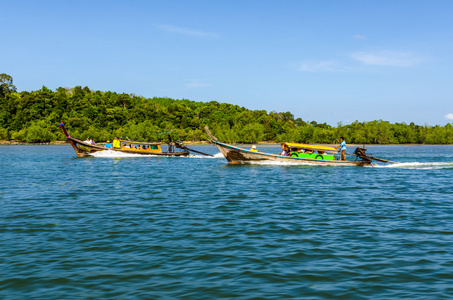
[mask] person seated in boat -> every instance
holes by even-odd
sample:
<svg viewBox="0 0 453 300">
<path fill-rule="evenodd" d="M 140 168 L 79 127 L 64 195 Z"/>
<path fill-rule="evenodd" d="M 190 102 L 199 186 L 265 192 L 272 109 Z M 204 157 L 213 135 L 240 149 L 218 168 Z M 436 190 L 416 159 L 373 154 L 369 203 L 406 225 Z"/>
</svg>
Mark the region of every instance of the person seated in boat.
<svg viewBox="0 0 453 300">
<path fill-rule="evenodd" d="M 288 156 L 290 155 L 288 147 L 286 145 L 282 144 L 282 152 L 279 154 L 282 156 Z"/>
<path fill-rule="evenodd" d="M 117 137 L 114 137 L 113 146 L 113 148 L 120 148 L 120 142 Z"/>
<path fill-rule="evenodd" d="M 317 154 L 324 155 L 327 153 L 324 151 L 320 150 L 316 151 L 319 153 Z"/>
<path fill-rule="evenodd" d="M 87 137 L 87 139 L 83 142 L 90 144 L 91 144 L 91 141 L 89 137 Z"/>
<path fill-rule="evenodd" d="M 111 147 L 112 149 L 112 143 L 111 145 L 109 140 L 108 139 L 105 145 L 104 144 L 105 147 L 110 149 Z"/>
<path fill-rule="evenodd" d="M 253 144 L 250 150 L 250 151 L 259 152 L 256 148 L 255 144 L 254 146 Z"/>
<path fill-rule="evenodd" d="M 95 143 L 93 139 L 91 139 L 90 142 L 91 145 L 95 145 Z"/>
<path fill-rule="evenodd" d="M 305 149 L 305 153 L 312 154 L 314 153 L 314 150 L 310 149 Z"/>
</svg>

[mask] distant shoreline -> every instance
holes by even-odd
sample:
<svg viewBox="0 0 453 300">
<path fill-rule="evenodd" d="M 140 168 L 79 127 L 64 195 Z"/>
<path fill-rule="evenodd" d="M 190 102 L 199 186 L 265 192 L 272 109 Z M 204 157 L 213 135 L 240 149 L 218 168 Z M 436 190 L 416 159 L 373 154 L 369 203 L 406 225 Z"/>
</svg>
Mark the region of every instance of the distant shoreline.
<svg viewBox="0 0 453 300">
<path fill-rule="evenodd" d="M 14 140 L 8 141 L 4 140 L 0 140 L 0 145 L 71 145 L 66 141 L 58 141 L 42 143 L 27 143 L 22 141 Z M 438 146 L 453 145 L 453 144 L 365 144 L 365 146 L 423 146 L 434 145 Z M 183 143 L 187 145 L 211 145 L 211 143 L 207 141 L 192 142 L 190 141 L 184 141 Z M 259 142 L 255 145 L 262 146 L 280 146 L 282 143 L 268 142 Z M 339 144 L 315 144 L 317 143 L 311 145 L 326 146 L 339 146 Z M 360 147 L 364 144 L 347 144 L 348 146 L 353 147 Z M 254 143 L 232 143 L 235 145 L 251 145 Z M 101 145 L 106 142 L 100 142 Z"/>
</svg>

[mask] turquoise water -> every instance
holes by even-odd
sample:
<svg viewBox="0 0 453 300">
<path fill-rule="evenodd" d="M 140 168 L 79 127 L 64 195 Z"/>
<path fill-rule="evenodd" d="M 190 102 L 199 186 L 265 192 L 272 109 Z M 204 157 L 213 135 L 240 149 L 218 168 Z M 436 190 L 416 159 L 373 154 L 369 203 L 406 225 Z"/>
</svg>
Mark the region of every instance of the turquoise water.
<svg viewBox="0 0 453 300">
<path fill-rule="evenodd" d="M 55 146 L 0 146 L 0 166 L 2 173 L 0 184 L 0 299 L 331 299 L 453 299 L 453 146 L 370 146 L 368 152 L 403 164 L 361 168 L 353 167 L 298 166 L 279 164 L 230 166 L 214 146 L 192 146 L 200 151 L 217 154 L 213 159 L 199 156 L 182 158 L 128 156 L 117 158 L 107 154 L 86 158 L 77 158 L 69 145 Z M 261 151 L 279 153 L 279 147 L 260 146 Z"/>
</svg>

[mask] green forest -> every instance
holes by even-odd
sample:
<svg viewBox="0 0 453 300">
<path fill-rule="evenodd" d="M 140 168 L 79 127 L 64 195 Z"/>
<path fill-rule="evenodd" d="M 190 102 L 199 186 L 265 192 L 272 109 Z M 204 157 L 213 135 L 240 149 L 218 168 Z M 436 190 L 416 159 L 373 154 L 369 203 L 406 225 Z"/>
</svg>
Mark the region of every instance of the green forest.
<svg viewBox="0 0 453 300">
<path fill-rule="evenodd" d="M 436 126 L 396 123 L 380 120 L 365 122 L 356 121 L 350 124 L 338 124 L 334 127 L 324 123 L 320 124 L 315 121 L 305 121 L 289 112 L 268 112 L 264 110 L 252 110 L 235 105 L 213 101 L 209 102 L 198 102 L 184 99 L 178 100 L 167 98 L 149 98 L 123 93 L 95 91 L 87 87 L 59 88 L 53 91 L 43 86 L 40 90 L 17 92 L 10 75 L 0 73 L 0 140 L 17 140 L 29 143 L 40 143 L 66 139 L 58 125 L 63 121 L 72 137 L 83 140 L 89 137 L 97 141 L 112 140 L 113 136 L 146 141 L 156 140 L 158 132 L 164 132 L 172 130 L 174 139 L 185 141 L 201 141 L 209 139 L 203 129 L 207 124 L 215 136 L 226 143 L 256 143 L 262 141 L 275 142 L 338 143 L 340 136 L 345 136 L 347 143 L 364 144 L 453 144 L 453 125 Z"/>
</svg>

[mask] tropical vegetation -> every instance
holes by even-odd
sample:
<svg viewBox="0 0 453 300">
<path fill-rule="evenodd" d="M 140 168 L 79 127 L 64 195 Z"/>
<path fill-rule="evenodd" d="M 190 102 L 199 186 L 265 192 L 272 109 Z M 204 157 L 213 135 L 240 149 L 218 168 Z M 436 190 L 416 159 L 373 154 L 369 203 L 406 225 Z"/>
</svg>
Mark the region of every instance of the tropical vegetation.
<svg viewBox="0 0 453 300">
<path fill-rule="evenodd" d="M 207 136 L 203 129 L 206 124 L 218 138 L 229 143 L 256 143 L 262 141 L 280 142 L 285 141 L 312 143 L 337 143 L 339 135 L 346 137 L 348 143 L 365 144 L 453 144 L 453 125 L 436 126 L 396 123 L 380 120 L 365 122 L 356 121 L 346 125 L 339 123 L 336 127 L 314 121 L 309 122 L 295 117 L 291 112 L 268 112 L 264 110 L 252 110 L 236 105 L 214 101 L 206 102 L 198 102 L 184 99 L 178 100 L 167 98 L 147 98 L 131 94 L 111 92 L 94 91 L 87 87 L 59 88 L 53 91 L 44 86 L 40 90 L 17 92 L 12 77 L 6 74 L 0 74 L 0 140 L 17 140 L 33 143 L 66 140 L 58 124 L 64 122 L 71 135 L 80 139 L 92 138 L 97 141 L 111 140 L 115 136 L 137 140 L 155 140 L 158 132 L 172 131 L 174 139 L 188 141 L 198 141 L 207 140 Z"/>
</svg>

